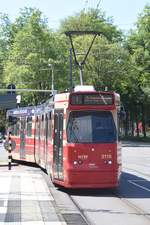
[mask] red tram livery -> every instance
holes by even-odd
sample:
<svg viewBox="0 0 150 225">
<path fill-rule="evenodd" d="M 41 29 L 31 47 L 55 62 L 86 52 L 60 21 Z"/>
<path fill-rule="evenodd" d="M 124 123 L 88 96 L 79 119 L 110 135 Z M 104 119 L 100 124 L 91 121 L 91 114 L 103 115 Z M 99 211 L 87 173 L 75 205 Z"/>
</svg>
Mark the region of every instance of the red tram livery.
<svg viewBox="0 0 150 225">
<path fill-rule="evenodd" d="M 53 99 L 50 99 L 44 104 L 38 106 L 13 109 L 7 111 L 7 118 L 11 121 L 9 129 L 11 132 L 11 137 L 16 141 L 16 148 L 13 152 L 13 159 L 22 160 L 36 163 L 46 170 L 51 177 L 53 183 L 69 188 L 102 188 L 117 187 L 121 171 L 121 152 L 120 143 L 118 139 L 119 127 L 120 98 L 118 94 L 114 92 L 97 92 L 87 86 L 76 87 L 73 93 L 64 93 L 56 94 Z"/>
</svg>

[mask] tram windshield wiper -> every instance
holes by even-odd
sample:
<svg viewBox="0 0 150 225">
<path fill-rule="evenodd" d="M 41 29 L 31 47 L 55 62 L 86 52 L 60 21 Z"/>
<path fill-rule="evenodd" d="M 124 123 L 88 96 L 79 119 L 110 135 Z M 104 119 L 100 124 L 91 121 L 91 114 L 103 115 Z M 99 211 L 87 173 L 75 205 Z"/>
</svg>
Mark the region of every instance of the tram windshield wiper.
<svg viewBox="0 0 150 225">
<path fill-rule="evenodd" d="M 79 140 L 74 131 L 72 129 L 71 134 L 72 135 L 74 139 L 73 142 L 78 143 L 79 143 Z"/>
</svg>

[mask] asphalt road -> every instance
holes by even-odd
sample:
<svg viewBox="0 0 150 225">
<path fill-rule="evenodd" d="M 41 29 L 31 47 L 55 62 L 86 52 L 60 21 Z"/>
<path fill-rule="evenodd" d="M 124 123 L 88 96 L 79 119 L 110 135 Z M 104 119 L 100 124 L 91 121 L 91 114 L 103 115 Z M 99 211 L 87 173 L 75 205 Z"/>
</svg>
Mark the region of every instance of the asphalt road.
<svg viewBox="0 0 150 225">
<path fill-rule="evenodd" d="M 128 142 L 124 143 L 123 142 L 122 153 L 123 171 L 119 187 L 115 190 L 94 190 L 96 191 L 89 190 L 86 192 L 82 191 L 71 193 L 71 196 L 73 200 L 80 209 L 84 215 L 87 219 L 90 225 L 150 225 L 150 144 L 138 143 L 133 143 Z"/>
</svg>

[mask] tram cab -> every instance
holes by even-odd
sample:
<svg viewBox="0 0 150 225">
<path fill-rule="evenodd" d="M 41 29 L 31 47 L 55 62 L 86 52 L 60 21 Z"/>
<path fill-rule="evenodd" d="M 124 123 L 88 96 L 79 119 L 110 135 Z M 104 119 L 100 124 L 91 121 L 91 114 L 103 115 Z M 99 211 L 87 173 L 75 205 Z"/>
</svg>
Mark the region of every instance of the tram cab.
<svg viewBox="0 0 150 225">
<path fill-rule="evenodd" d="M 70 188 L 93 188 L 116 187 L 118 184 L 121 168 L 120 146 L 118 140 L 118 115 L 120 96 L 113 92 L 98 92 L 93 89 L 93 87 L 83 86 L 75 88 L 75 92 L 69 93 L 55 94 L 54 107 L 54 135 L 53 144 L 52 171 L 51 170 L 52 177 L 52 181 L 57 184 Z"/>
</svg>

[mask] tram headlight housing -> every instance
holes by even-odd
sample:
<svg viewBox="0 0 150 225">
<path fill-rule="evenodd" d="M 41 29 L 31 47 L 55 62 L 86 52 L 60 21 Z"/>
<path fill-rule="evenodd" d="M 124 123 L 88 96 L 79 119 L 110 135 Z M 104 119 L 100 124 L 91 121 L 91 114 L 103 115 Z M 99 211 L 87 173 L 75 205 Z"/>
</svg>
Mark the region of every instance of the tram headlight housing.
<svg viewBox="0 0 150 225">
<path fill-rule="evenodd" d="M 79 165 L 83 164 L 83 161 L 80 159 L 73 162 L 74 165 Z"/>
<path fill-rule="evenodd" d="M 76 161 L 74 161 L 73 164 L 76 165 L 79 163 Z"/>
<path fill-rule="evenodd" d="M 80 165 L 84 162 L 80 159 L 78 161 L 79 166 Z"/>
<path fill-rule="evenodd" d="M 104 164 L 108 165 L 106 164 L 111 165 L 112 165 L 112 160 L 104 160 Z"/>
<path fill-rule="evenodd" d="M 108 164 L 111 165 L 112 164 L 112 160 L 108 160 Z"/>
</svg>

